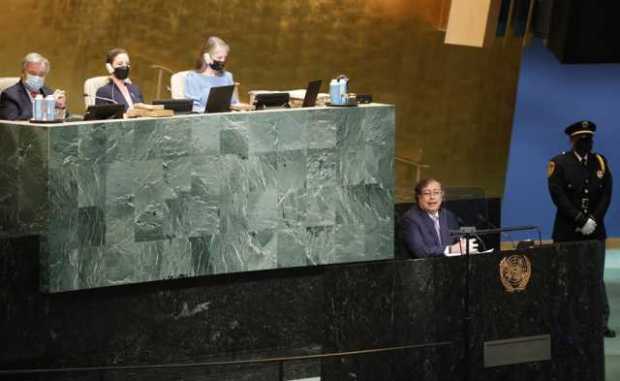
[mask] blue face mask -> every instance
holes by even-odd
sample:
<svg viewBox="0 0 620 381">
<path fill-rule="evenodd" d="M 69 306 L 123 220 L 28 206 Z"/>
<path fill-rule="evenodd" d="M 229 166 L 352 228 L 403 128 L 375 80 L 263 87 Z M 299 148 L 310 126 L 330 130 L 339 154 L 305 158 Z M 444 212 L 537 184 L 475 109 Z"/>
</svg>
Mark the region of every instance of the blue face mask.
<svg viewBox="0 0 620 381">
<path fill-rule="evenodd" d="M 28 74 L 26 74 L 26 77 L 24 83 L 26 87 L 30 90 L 34 92 L 38 92 L 43 87 L 44 83 L 44 78 L 43 76 L 39 76 Z"/>
</svg>

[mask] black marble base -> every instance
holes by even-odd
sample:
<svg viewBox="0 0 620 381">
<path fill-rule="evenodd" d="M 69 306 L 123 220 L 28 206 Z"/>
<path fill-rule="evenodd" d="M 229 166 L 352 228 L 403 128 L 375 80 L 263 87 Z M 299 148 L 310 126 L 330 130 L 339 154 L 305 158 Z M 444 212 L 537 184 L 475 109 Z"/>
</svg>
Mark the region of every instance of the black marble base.
<svg viewBox="0 0 620 381">
<path fill-rule="evenodd" d="M 0 240 L 0 370 L 145 365 L 248 359 L 352 351 L 393 346 L 449 341 L 453 344 L 437 347 L 284 363 L 283 371 L 285 380 L 322 375 L 322 380 L 461 380 L 465 372 L 463 338 L 464 257 L 346 264 L 207 277 L 45 295 L 38 291 L 38 240 L 35 236 Z M 532 264 L 532 276 L 526 291 L 507 294 L 499 279 L 498 264 L 505 254 L 472 257 L 470 380 L 603 380 L 603 343 L 601 331 L 599 269 L 603 262 L 595 254 L 597 241 L 535 248 L 527 254 Z M 1 380 L 276 380 L 280 370 L 276 363 L 249 366 L 180 368 L 52 373 L 21 375 L 0 373 Z M 552 360 L 484 369 L 482 350 L 484 341 L 550 333 L 552 340 Z"/>
</svg>

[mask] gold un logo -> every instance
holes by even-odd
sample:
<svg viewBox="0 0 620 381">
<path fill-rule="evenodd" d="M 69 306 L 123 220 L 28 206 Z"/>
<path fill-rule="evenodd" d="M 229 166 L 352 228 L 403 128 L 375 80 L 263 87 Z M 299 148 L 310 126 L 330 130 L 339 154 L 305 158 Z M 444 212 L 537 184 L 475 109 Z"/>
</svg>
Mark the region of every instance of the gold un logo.
<svg viewBox="0 0 620 381">
<path fill-rule="evenodd" d="M 529 282 L 531 274 L 531 264 L 529 259 L 524 255 L 512 255 L 503 258 L 499 264 L 500 279 L 506 291 L 511 293 L 525 290 Z"/>
</svg>

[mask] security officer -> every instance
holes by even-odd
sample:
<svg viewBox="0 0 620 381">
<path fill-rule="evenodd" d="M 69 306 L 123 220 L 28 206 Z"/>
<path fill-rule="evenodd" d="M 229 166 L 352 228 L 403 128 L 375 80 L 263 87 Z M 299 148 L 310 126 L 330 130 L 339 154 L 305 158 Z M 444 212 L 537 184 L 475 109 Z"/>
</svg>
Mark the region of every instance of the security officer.
<svg viewBox="0 0 620 381">
<path fill-rule="evenodd" d="M 592 121 L 581 121 L 566 127 L 565 132 L 570 138 L 573 150 L 554 157 L 548 164 L 548 181 L 551 197 L 557 209 L 553 230 L 553 238 L 555 242 L 591 240 L 600 240 L 604 267 L 605 241 L 607 237 L 604 222 L 604 218 L 611 201 L 612 187 L 612 176 L 606 159 L 603 155 L 591 152 L 593 144 L 593 136 L 597 126 Z M 603 332 L 606 337 L 615 337 L 615 332 L 608 328 L 609 312 L 609 306 L 604 281 L 601 273 L 602 304 L 603 312 Z"/>
</svg>

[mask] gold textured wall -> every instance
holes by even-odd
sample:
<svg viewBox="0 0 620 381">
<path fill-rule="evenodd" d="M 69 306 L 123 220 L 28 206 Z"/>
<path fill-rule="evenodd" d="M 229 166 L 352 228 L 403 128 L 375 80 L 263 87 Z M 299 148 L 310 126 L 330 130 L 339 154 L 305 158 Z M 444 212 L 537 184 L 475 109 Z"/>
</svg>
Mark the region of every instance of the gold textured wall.
<svg viewBox="0 0 620 381">
<path fill-rule="evenodd" d="M 126 0 L 2 0 L 3 11 L 0 15 L 0 76 L 19 75 L 21 58 L 29 51 L 39 52 L 51 59 L 52 69 L 47 82 L 52 87 L 66 89 L 71 110 L 83 112 L 82 87 L 85 78 L 104 74 L 104 53 L 113 46 L 129 49 L 133 65 L 131 77 L 142 89 L 148 102 L 155 96 L 156 72 L 149 65 L 160 64 L 176 71 L 190 68 L 206 36 L 216 34 L 231 44 L 228 68 L 241 83 L 242 97 L 249 89 L 284 89 L 305 87 L 307 81 L 320 78 L 325 81 L 341 72 L 352 77 L 352 91 L 372 93 L 377 101 L 396 104 L 397 114 L 397 156 L 420 160 L 431 166 L 422 173 L 439 178 L 448 186 L 480 186 L 491 196 L 501 196 L 503 191 L 521 50 L 520 40 L 496 40 L 491 47 L 482 49 L 444 45 L 444 33 L 438 29 L 445 15 L 446 0 Z M 396 161 L 396 198 L 403 200 L 409 197 L 416 173 L 409 166 Z"/>
</svg>

